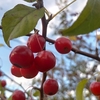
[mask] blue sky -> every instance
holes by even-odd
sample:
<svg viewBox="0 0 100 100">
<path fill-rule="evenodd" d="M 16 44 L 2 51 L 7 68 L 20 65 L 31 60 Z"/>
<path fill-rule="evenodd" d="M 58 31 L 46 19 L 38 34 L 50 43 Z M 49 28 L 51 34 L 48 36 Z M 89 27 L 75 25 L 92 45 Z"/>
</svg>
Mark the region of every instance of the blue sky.
<svg viewBox="0 0 100 100">
<path fill-rule="evenodd" d="M 2 30 L 0 30 L 0 44 L 4 44 L 4 47 L 0 47 L 0 65 L 2 70 L 8 75 L 16 80 L 16 78 L 19 82 L 23 81 L 25 86 L 26 85 L 28 84 L 24 83 L 28 80 L 23 78 L 20 79 L 13 76 L 12 76 L 10 72 L 11 64 L 9 60 L 9 55 L 11 51 L 14 47 L 20 44 L 20 43 L 24 44 L 26 43 L 25 38 L 27 37 L 16 39 L 15 39 L 10 42 L 11 44 L 11 46 L 12 48 L 9 48 L 5 43 L 2 36 Z M 16 5 L 20 3 L 23 4 L 30 6 L 32 4 L 28 3 L 27 3 L 22 0 L 13 0 L 15 1 L 11 0 L 0 0 L 0 21 L 1 21 L 3 14 L 8 10 L 12 8 Z M 45 6 L 51 13 L 55 14 L 58 10 L 57 6 L 55 4 L 54 0 L 44 0 L 44 4 Z M 82 8 L 83 5 L 83 8 L 87 0 L 77 0 L 77 2 L 68 8 L 73 12 L 76 11 L 81 12 Z M 48 49 L 56 53 L 57 53 L 56 50 L 52 49 L 54 47 L 51 45 L 47 44 L 48 46 L 47 50 Z M 51 33 L 52 31 L 49 27 L 48 29 L 48 33 Z M 53 22 L 57 20 L 55 19 L 52 20 Z M 37 27 L 40 28 L 40 27 L 39 23 Z M 56 36 L 52 38 L 57 38 L 57 36 Z M 74 11 L 73 10 L 74 6 L 76 9 L 74 9 Z M 9 80 L 8 82 L 10 83 Z M 72 0 L 68 0 L 70 1 Z M 82 7 L 81 5 L 82 3 Z"/>
</svg>

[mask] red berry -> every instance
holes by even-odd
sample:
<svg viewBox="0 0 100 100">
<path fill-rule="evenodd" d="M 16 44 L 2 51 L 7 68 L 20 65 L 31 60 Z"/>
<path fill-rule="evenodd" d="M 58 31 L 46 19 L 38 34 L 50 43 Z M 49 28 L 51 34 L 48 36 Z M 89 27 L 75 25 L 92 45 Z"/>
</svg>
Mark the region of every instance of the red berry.
<svg viewBox="0 0 100 100">
<path fill-rule="evenodd" d="M 34 56 L 31 50 L 26 46 L 25 46 L 21 45 L 23 46 L 18 46 L 14 48 L 10 54 L 9 58 L 11 63 L 17 67 L 23 68 L 27 68 L 28 67 L 33 63 L 34 57 Z"/>
<path fill-rule="evenodd" d="M 11 68 L 11 71 L 12 75 L 16 76 L 17 77 L 22 77 L 21 73 L 20 72 L 20 68 L 17 67 L 13 65 Z"/>
<path fill-rule="evenodd" d="M 5 80 L 1 80 L 0 83 L 2 87 L 5 87 L 6 85 L 6 81 Z"/>
<path fill-rule="evenodd" d="M 38 71 L 35 64 L 33 63 L 31 66 L 25 69 L 26 68 L 20 68 L 21 75 L 24 77 L 30 79 L 28 78 L 32 78 L 35 77 L 38 73 Z"/>
<path fill-rule="evenodd" d="M 25 93 L 23 91 L 19 90 L 15 90 L 12 95 L 12 100 L 25 100 Z"/>
<path fill-rule="evenodd" d="M 42 51 L 38 53 L 34 60 L 35 64 L 36 64 L 37 68 L 40 72 L 44 72 L 48 71 L 54 67 L 56 63 L 56 59 L 53 53 L 49 51 Z"/>
<path fill-rule="evenodd" d="M 56 80 L 52 79 L 49 79 L 45 81 L 43 85 L 43 90 L 45 94 L 49 95 L 53 95 L 57 93 L 59 86 L 58 87 L 58 82 Z"/>
<path fill-rule="evenodd" d="M 72 48 L 72 44 L 70 40 L 67 38 L 63 36 L 59 38 L 55 41 L 55 47 L 58 52 L 62 54 L 65 54 L 70 52 Z"/>
<path fill-rule="evenodd" d="M 0 76 L 2 76 L 2 71 L 0 71 Z"/>
<path fill-rule="evenodd" d="M 32 51 L 32 52 L 36 53 L 42 51 L 45 45 L 45 41 L 44 37 L 43 37 L 40 35 L 36 33 L 35 33 L 31 35 L 28 40 L 27 45 Z"/>
<path fill-rule="evenodd" d="M 90 84 L 90 91 L 96 96 L 100 96 L 100 82 L 94 82 Z"/>
</svg>

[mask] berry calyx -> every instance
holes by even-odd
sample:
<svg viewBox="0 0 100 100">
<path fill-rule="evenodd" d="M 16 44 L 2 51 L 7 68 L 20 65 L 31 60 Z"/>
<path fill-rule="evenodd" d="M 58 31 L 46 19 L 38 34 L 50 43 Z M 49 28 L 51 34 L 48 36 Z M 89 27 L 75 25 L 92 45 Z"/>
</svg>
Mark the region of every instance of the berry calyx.
<svg viewBox="0 0 100 100">
<path fill-rule="evenodd" d="M 49 79 L 45 81 L 43 85 L 43 90 L 45 94 L 49 95 L 53 95 L 57 93 L 59 86 L 58 87 L 58 82 L 56 80 L 52 79 Z"/>
<path fill-rule="evenodd" d="M 30 78 L 34 78 L 38 73 L 38 71 L 35 64 L 33 63 L 31 66 L 25 69 L 26 68 L 20 68 L 21 75 L 26 78 L 29 79 Z"/>
<path fill-rule="evenodd" d="M 28 40 L 27 45 L 31 50 L 34 54 L 35 53 L 42 51 L 45 45 L 45 41 L 44 37 L 38 34 L 39 33 L 35 33 L 31 35 Z"/>
<path fill-rule="evenodd" d="M 42 51 L 38 53 L 34 60 L 35 63 L 37 68 L 40 72 L 44 72 L 48 71 L 54 67 L 56 63 L 56 59 L 53 53 L 49 51 Z"/>
<path fill-rule="evenodd" d="M 90 91 L 96 96 L 100 96 L 100 82 L 94 82 L 90 84 Z"/>
<path fill-rule="evenodd" d="M 72 48 L 72 44 L 70 40 L 67 38 L 63 36 L 59 38 L 55 41 L 55 47 L 58 52 L 62 54 L 65 54 L 70 52 Z"/>
<path fill-rule="evenodd" d="M 32 52 L 27 46 L 22 45 L 20 46 L 16 46 L 12 51 L 10 54 L 9 58 L 11 63 L 17 67 L 22 68 L 26 68 L 30 66 L 33 62 L 34 60 L 34 56 Z"/>
<path fill-rule="evenodd" d="M 6 81 L 5 80 L 1 80 L 0 83 L 2 87 L 5 87 L 6 85 Z"/>
<path fill-rule="evenodd" d="M 13 65 L 11 68 L 11 71 L 12 75 L 16 76 L 17 77 L 22 77 L 21 73 L 20 72 L 20 68 L 17 67 Z"/>
<path fill-rule="evenodd" d="M 23 91 L 19 90 L 15 90 L 12 95 L 12 100 L 25 100 L 25 93 Z"/>
</svg>

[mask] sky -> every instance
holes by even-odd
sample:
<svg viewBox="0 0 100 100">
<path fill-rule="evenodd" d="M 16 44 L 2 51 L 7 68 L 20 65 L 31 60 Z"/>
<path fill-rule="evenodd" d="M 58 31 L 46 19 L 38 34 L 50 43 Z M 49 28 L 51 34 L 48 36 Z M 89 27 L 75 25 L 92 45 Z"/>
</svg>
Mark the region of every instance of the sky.
<svg viewBox="0 0 100 100">
<path fill-rule="evenodd" d="M 14 47 L 20 44 L 20 43 L 25 44 L 26 42 L 25 38 L 26 39 L 27 39 L 26 37 L 22 38 L 24 37 L 17 39 L 19 40 L 15 39 L 10 42 L 11 44 L 11 46 L 12 48 L 9 48 L 5 43 L 2 37 L 2 30 L 0 30 L 0 44 L 4 44 L 4 46 L 2 47 L 0 47 L 0 62 L 1 70 L 5 71 L 4 72 L 15 80 L 16 80 L 20 83 L 21 81 L 23 85 L 26 86 L 27 89 L 27 84 L 29 84 L 31 83 L 31 79 L 18 78 L 11 75 L 10 71 L 11 65 L 10 61 L 9 60 L 9 55 L 11 51 Z M 31 4 L 26 2 L 22 0 L 0 0 L 0 22 L 2 18 L 2 17 L 7 10 L 12 9 L 15 5 L 20 4 L 24 4 L 30 6 L 31 6 Z M 78 0 L 68 8 L 73 12 L 81 12 L 86 3 L 87 0 Z M 53 14 L 54 14 L 58 11 L 58 7 L 56 5 L 54 1 L 56 0 L 44 0 L 44 5 L 47 9 L 48 10 Z M 50 49 L 54 47 L 53 46 L 48 44 L 47 43 L 48 47 L 47 45 L 48 48 L 47 49 L 52 51 L 56 53 L 57 53 L 56 50 Z M 11 88 L 11 85 L 13 89 L 14 88 L 14 84 L 12 83 L 11 82 L 11 81 L 7 80 L 8 86 L 7 84 L 8 88 L 10 86 Z M 48 29 L 48 33 L 49 35 L 52 31 L 49 27 Z M 55 22 L 57 21 L 56 18 L 51 21 L 52 24 L 52 21 Z M 40 28 L 40 23 L 38 23 L 37 27 Z M 58 37 L 56 36 L 52 37 L 56 39 Z M 75 8 L 74 10 L 72 9 Z M 72 0 L 68 0 L 70 1 Z M 27 82 L 28 79 L 28 83 Z"/>
</svg>

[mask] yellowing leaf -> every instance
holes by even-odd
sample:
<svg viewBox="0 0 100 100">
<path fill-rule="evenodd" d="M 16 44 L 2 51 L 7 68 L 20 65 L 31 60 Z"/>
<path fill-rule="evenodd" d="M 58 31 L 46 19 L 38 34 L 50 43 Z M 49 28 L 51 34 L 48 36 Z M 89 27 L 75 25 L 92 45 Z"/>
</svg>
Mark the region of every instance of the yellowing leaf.
<svg viewBox="0 0 100 100">
<path fill-rule="evenodd" d="M 88 81 L 88 79 L 84 79 L 82 80 L 78 83 L 78 84 L 76 88 L 76 100 L 84 100 L 83 94 L 83 90 L 85 86 Z"/>
<path fill-rule="evenodd" d="M 73 41 L 76 41 L 77 39 L 77 37 L 75 36 L 69 36 L 69 39 Z"/>
<path fill-rule="evenodd" d="M 0 47 L 4 46 L 4 44 L 0 43 Z"/>
</svg>

